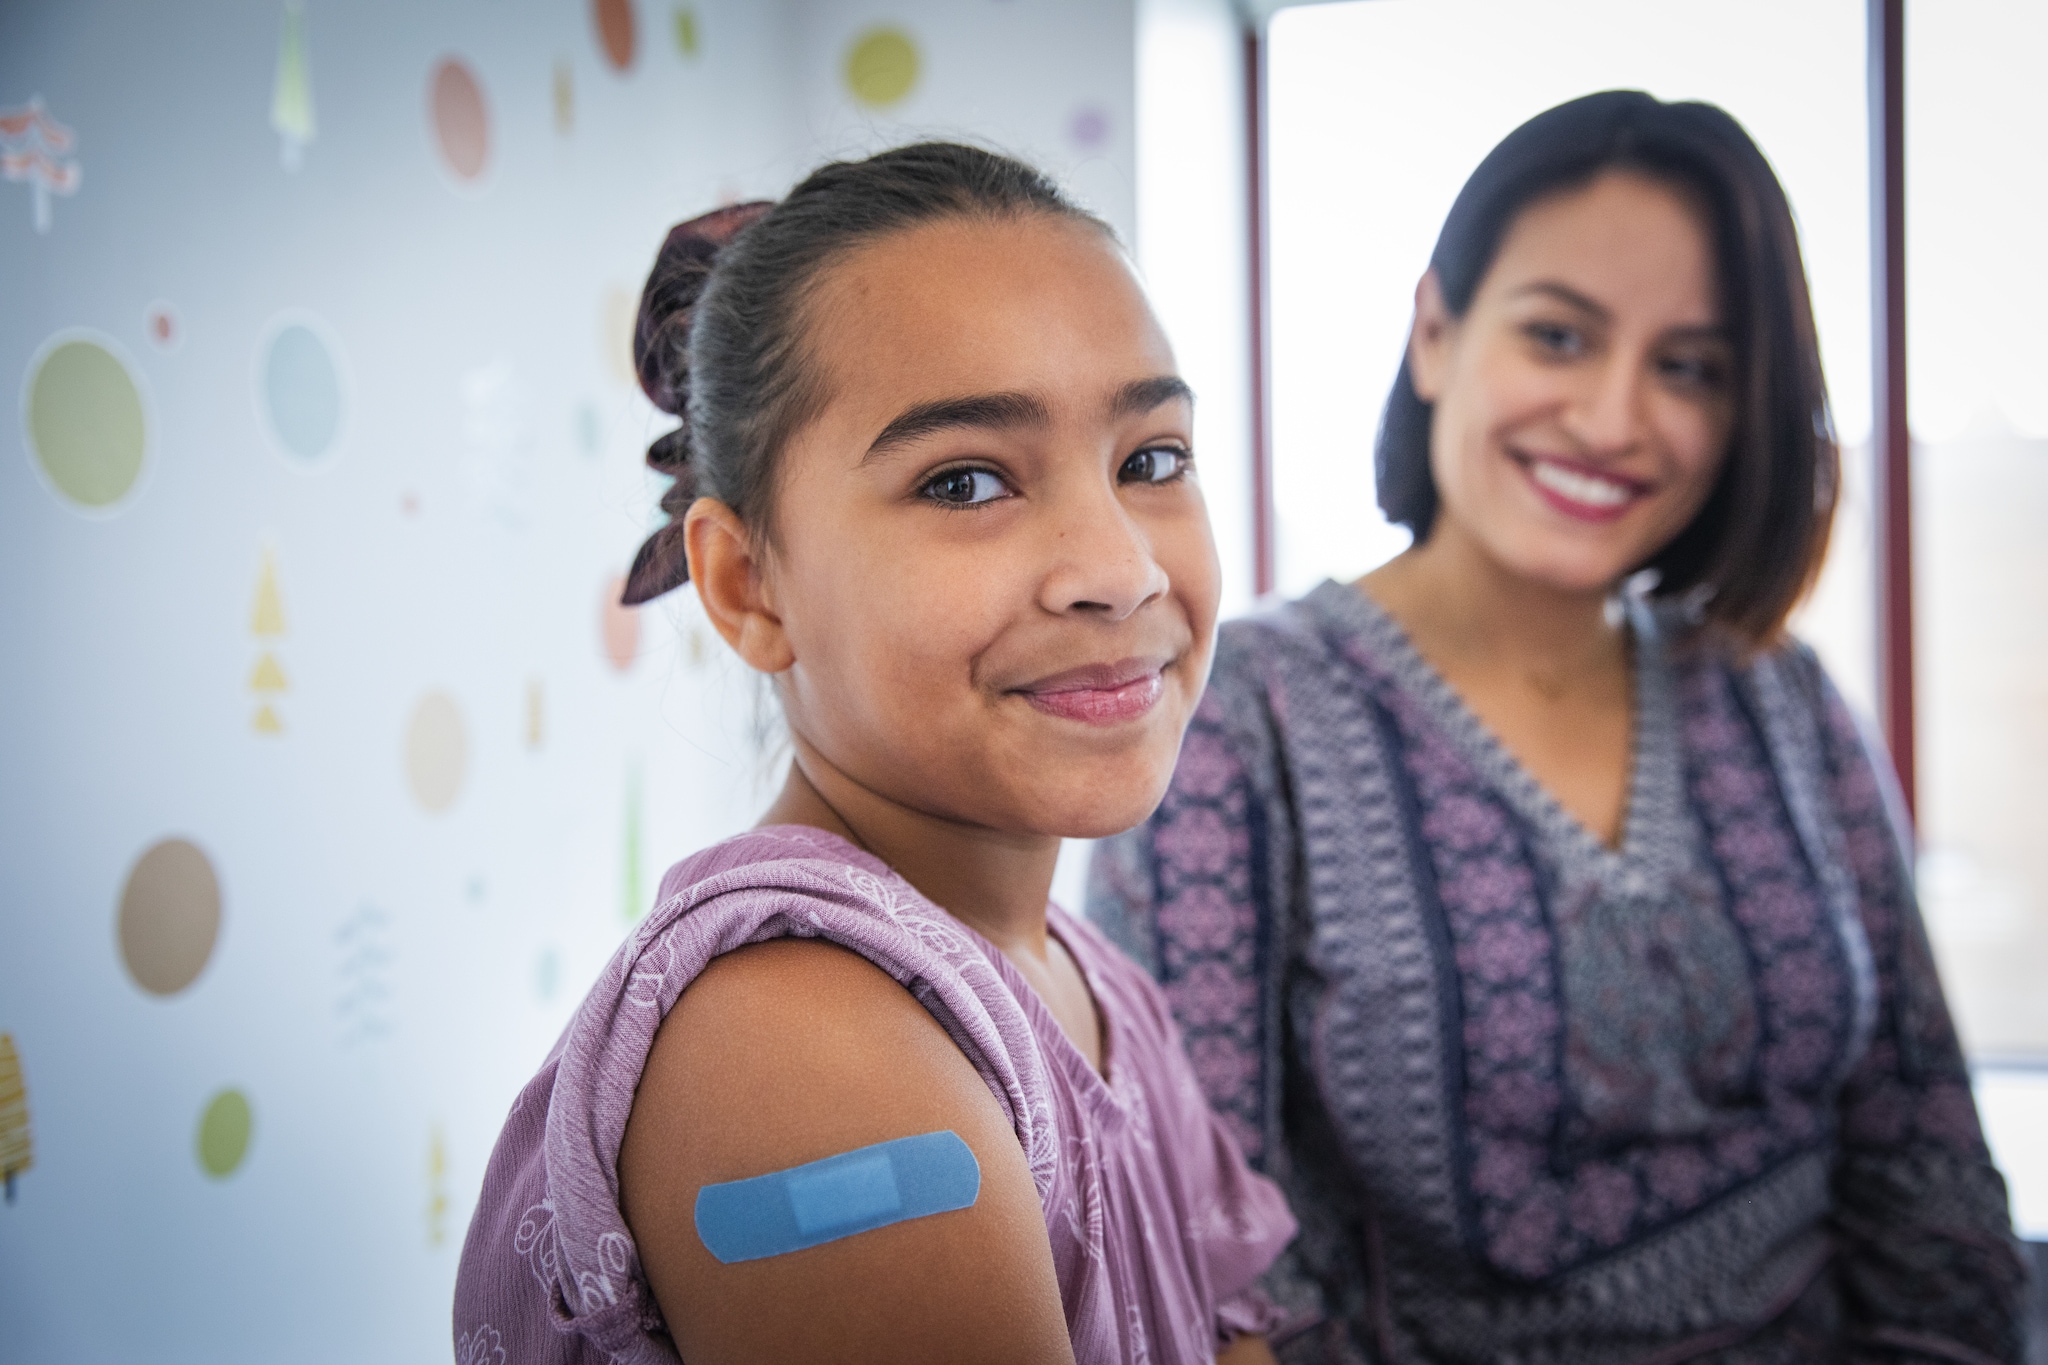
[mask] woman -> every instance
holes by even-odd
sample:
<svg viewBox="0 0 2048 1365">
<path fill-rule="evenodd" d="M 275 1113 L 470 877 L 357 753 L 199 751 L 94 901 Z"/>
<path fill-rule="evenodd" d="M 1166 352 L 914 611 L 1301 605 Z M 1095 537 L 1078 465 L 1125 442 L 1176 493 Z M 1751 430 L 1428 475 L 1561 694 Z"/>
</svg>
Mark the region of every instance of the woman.
<svg viewBox="0 0 2048 1365">
<path fill-rule="evenodd" d="M 678 227 L 663 248 L 644 294 L 635 352 L 648 397 L 685 423 L 653 447 L 671 519 L 635 560 L 628 602 L 693 583 L 713 625 L 748 665 L 773 678 L 795 751 L 786 786 L 758 828 L 680 862 L 514 1108 L 487 1172 L 456 1286 L 456 1356 L 463 1365 L 551 1362 L 1064 1362 L 1271 1361 L 1259 1335 L 1275 1315 L 1252 1286 L 1295 1230 L 1283 1201 L 1207 1111 L 1158 988 L 1096 932 L 1046 903 L 1061 836 L 1115 833 L 1148 815 L 1164 788 L 1210 663 L 1218 572 L 1191 452 L 1191 398 L 1126 259 L 1107 230 L 1021 163 L 959 145 L 923 144 L 817 170 L 777 205 L 740 205 Z"/>
<path fill-rule="evenodd" d="M 1199 1076 L 1255 1161 L 1287 1189 L 1304 1231 L 1272 1281 L 1298 1317 L 1282 1359 L 1381 1362 L 2016 1361 L 2019 1263 L 1916 908 L 1889 769 L 1869 751 L 1812 654 L 1783 633 L 1826 548 L 1838 473 L 1803 266 L 1783 190 L 1745 132 L 1720 109 L 1609 91 L 1540 114 L 1494 149 L 1458 195 L 1417 292 L 1412 336 L 1378 436 L 1379 499 L 1415 543 L 1379 571 L 1227 628 L 1166 802 L 1142 829 L 1098 849 L 1090 912 L 1155 969 L 1179 1015 Z"/>
</svg>

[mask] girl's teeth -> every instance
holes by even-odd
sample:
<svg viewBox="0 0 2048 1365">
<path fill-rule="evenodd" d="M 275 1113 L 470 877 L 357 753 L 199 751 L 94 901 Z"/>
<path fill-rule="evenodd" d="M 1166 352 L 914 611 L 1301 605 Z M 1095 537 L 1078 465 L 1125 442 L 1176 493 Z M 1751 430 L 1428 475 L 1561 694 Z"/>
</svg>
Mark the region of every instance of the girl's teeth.
<svg viewBox="0 0 2048 1365">
<path fill-rule="evenodd" d="M 1630 498 L 1630 490 L 1620 484 L 1541 460 L 1532 462 L 1532 477 L 1538 483 L 1565 497 L 1589 506 L 1602 507 L 1619 506 Z"/>
</svg>

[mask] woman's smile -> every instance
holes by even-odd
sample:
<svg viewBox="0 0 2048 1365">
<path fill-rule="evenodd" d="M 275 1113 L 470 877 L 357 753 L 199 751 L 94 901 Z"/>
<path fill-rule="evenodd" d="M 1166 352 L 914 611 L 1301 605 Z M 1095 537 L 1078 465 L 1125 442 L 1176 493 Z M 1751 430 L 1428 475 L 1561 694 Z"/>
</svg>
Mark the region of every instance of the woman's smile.
<svg viewBox="0 0 2048 1365">
<path fill-rule="evenodd" d="M 1587 463 L 1553 456 L 1528 454 L 1510 450 L 1510 456 L 1523 471 L 1538 494 L 1555 510 L 1575 520 L 1597 523 L 1613 522 L 1656 491 L 1655 485 L 1641 480 L 1628 478 Z"/>
</svg>

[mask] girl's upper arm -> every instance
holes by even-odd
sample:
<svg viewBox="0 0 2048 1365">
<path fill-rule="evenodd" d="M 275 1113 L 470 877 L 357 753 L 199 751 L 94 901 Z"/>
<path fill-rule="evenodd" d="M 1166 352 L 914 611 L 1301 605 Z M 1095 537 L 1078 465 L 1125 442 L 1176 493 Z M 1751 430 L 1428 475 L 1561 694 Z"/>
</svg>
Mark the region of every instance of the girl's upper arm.
<svg viewBox="0 0 2048 1365">
<path fill-rule="evenodd" d="M 634 1100 L 620 1155 L 621 1205 L 679 1355 L 691 1365 L 743 1365 L 747 1362 L 1071 1362 L 1072 1355 L 1038 1194 L 1010 1122 L 986 1084 L 937 1021 L 895 980 L 853 952 L 815 940 L 778 940 L 721 956 L 687 988 L 660 1027 Z M 899 1222 L 798 1251 L 730 1264 L 720 1263 L 699 1239 L 693 1212 L 700 1187 L 763 1175 L 888 1140 L 943 1130 L 959 1134 L 980 1163 L 980 1192 L 970 1208 Z"/>
</svg>

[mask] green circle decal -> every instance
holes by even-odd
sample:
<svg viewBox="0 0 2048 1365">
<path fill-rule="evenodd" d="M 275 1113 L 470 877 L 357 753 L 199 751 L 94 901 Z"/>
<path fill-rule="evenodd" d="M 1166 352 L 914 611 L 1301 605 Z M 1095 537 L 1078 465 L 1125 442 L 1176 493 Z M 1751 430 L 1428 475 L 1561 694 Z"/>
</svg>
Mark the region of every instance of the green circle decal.
<svg viewBox="0 0 2048 1365">
<path fill-rule="evenodd" d="M 864 32 L 849 50 L 845 66 L 846 83 L 856 99 L 873 107 L 886 107 L 901 101 L 915 84 L 919 69 L 918 52 L 911 38 L 899 29 L 880 27 Z"/>
<path fill-rule="evenodd" d="M 229 1088 L 217 1093 L 208 1104 L 202 1116 L 197 1137 L 197 1155 L 202 1168 L 214 1178 L 225 1178 L 237 1170 L 245 1158 L 251 1136 L 252 1112 L 248 1101 L 240 1090 Z"/>
<path fill-rule="evenodd" d="M 84 509 L 104 509 L 116 503 L 132 489 L 142 471 L 147 445 L 146 421 L 138 388 L 126 365 L 106 347 L 93 340 L 73 338 L 48 349 L 31 371 L 24 403 L 30 446 L 37 464 L 53 488 L 71 502 Z"/>
</svg>

